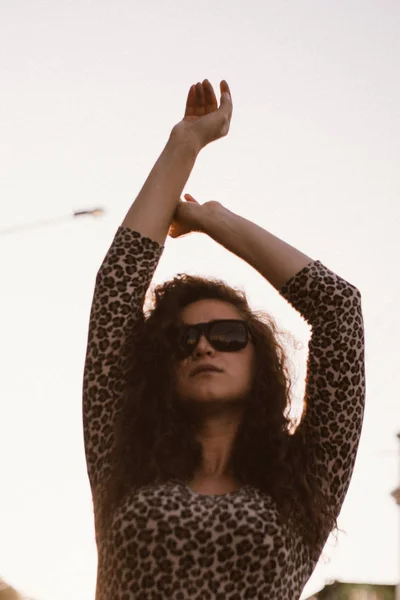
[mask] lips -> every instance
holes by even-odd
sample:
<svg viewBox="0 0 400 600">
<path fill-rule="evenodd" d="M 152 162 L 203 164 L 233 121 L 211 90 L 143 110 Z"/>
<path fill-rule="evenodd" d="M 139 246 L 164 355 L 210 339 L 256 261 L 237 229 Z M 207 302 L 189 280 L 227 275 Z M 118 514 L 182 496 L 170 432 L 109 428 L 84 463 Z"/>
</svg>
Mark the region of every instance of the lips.
<svg viewBox="0 0 400 600">
<path fill-rule="evenodd" d="M 212 371 L 221 372 L 221 369 L 218 368 L 212 365 L 199 365 L 191 372 L 191 376 L 193 376 L 201 372 L 206 371 Z"/>
</svg>

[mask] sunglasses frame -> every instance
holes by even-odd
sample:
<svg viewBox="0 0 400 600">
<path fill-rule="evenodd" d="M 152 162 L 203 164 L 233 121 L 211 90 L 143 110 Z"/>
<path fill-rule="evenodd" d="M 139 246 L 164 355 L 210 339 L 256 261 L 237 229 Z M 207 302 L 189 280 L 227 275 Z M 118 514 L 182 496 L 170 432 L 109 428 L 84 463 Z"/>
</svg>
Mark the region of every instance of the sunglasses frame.
<svg viewBox="0 0 400 600">
<path fill-rule="evenodd" d="M 196 331 L 197 340 L 189 352 L 186 356 L 190 356 L 197 346 L 203 333 L 210 345 L 216 350 L 222 352 L 233 352 L 238 351 L 246 347 L 250 340 L 254 341 L 253 337 L 249 328 L 247 321 L 240 319 L 216 319 L 211 321 L 193 324 L 182 324 L 178 326 L 178 334 L 177 338 L 179 347 L 182 334 L 192 328 Z M 212 339 L 209 338 L 211 329 L 216 323 L 222 323 L 220 322 L 240 323 L 243 325 L 246 333 L 246 341 L 242 348 L 238 350 L 220 350 L 214 346 Z"/>
</svg>

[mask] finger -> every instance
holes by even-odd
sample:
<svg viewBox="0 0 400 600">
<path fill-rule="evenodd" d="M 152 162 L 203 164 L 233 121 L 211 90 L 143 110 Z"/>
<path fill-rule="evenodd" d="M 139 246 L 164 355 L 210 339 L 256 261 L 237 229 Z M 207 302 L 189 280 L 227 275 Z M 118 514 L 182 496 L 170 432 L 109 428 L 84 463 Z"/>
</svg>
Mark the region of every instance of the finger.
<svg viewBox="0 0 400 600">
<path fill-rule="evenodd" d="M 195 111 L 196 116 L 201 116 L 205 114 L 205 96 L 202 84 L 199 81 L 196 85 L 196 113 Z"/>
<path fill-rule="evenodd" d="M 221 93 L 225 92 L 229 92 L 227 93 L 231 94 L 229 86 L 226 80 L 221 80 L 220 85 Z"/>
<path fill-rule="evenodd" d="M 192 196 L 189 194 L 185 194 L 184 197 L 189 201 L 190 201 L 194 202 L 198 204 L 197 200 Z"/>
<path fill-rule="evenodd" d="M 230 107 L 231 105 L 232 107 L 232 98 L 229 86 L 225 79 L 220 82 L 221 98 L 221 105 Z"/>
<path fill-rule="evenodd" d="M 205 113 L 208 114 L 217 110 L 218 108 L 218 103 L 214 91 L 212 84 L 211 84 L 207 78 L 203 82 L 203 86 L 205 97 Z"/>
<path fill-rule="evenodd" d="M 194 116 L 196 113 L 196 86 L 193 84 L 190 88 L 187 99 L 186 107 L 185 112 L 185 117 L 190 116 Z"/>
</svg>

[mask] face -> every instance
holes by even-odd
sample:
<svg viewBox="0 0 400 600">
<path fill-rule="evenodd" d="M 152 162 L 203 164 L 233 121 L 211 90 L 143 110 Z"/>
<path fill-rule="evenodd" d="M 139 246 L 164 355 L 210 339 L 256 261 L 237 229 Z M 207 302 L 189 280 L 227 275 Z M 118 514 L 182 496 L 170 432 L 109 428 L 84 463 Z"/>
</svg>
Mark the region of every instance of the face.
<svg viewBox="0 0 400 600">
<path fill-rule="evenodd" d="M 181 401 L 190 403 L 198 408 L 212 405 L 216 410 L 230 406 L 243 406 L 251 390 L 253 378 L 254 352 L 254 346 L 250 336 L 246 347 L 239 351 L 229 352 L 214 350 L 203 333 L 197 345 L 190 356 L 177 363 L 176 373 L 177 391 Z M 184 324 L 194 324 L 212 321 L 218 319 L 242 319 L 241 315 L 234 306 L 224 301 L 211 299 L 204 299 L 190 304 L 183 309 L 180 316 Z M 211 364 L 219 368 L 222 372 L 207 371 L 193 376 L 192 372 L 195 367 L 205 363 Z"/>
</svg>

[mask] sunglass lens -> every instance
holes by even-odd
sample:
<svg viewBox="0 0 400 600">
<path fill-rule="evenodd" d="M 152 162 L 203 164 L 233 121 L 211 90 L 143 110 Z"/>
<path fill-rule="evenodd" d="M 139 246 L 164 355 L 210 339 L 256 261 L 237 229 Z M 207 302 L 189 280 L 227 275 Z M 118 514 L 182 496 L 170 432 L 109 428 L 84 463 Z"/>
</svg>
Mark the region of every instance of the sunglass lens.
<svg viewBox="0 0 400 600">
<path fill-rule="evenodd" d="M 216 350 L 228 352 L 241 350 L 246 346 L 247 340 L 247 332 L 245 324 L 239 321 L 223 320 L 225 321 L 218 321 L 212 324 L 208 332 L 209 340 L 212 345 Z M 184 326 L 179 329 L 177 351 L 180 357 L 188 357 L 196 346 L 200 336 L 197 327 Z"/>
<path fill-rule="evenodd" d="M 246 345 L 247 337 L 244 323 L 229 321 L 224 322 L 216 323 L 212 326 L 210 333 L 211 342 L 215 345 L 216 348 L 226 351 L 233 351 L 242 349 Z"/>
<path fill-rule="evenodd" d="M 185 356 L 189 355 L 192 350 L 197 344 L 198 339 L 198 335 L 197 331 L 193 328 L 188 327 L 184 327 L 179 330 L 177 350 L 181 356 Z"/>
</svg>

